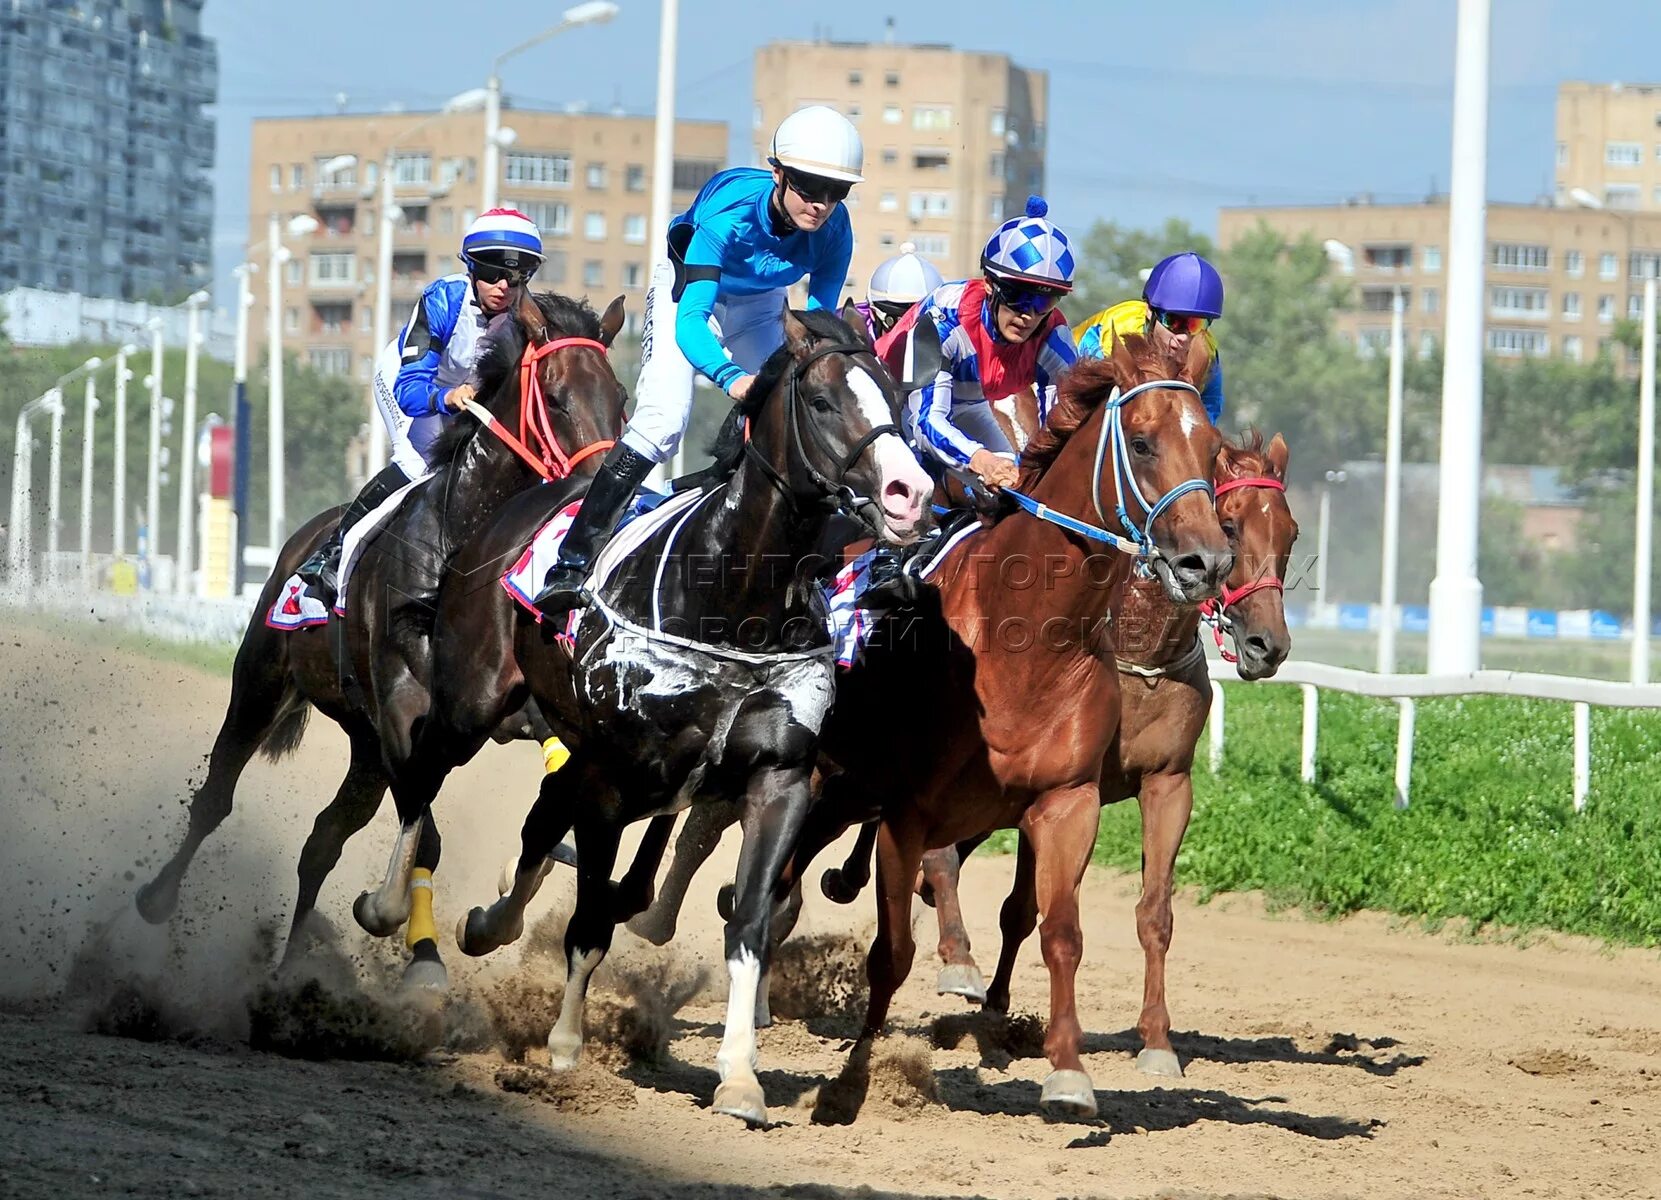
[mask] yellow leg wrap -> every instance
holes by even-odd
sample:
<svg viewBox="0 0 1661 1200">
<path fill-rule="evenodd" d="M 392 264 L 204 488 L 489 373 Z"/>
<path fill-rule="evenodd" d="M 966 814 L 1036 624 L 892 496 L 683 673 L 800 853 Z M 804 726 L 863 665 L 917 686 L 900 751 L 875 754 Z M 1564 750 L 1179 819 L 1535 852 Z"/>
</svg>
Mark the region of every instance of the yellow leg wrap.
<svg viewBox="0 0 1661 1200">
<path fill-rule="evenodd" d="M 542 743 L 542 750 L 546 773 L 551 774 L 561 769 L 571 757 L 571 752 L 557 736 L 548 739 Z"/>
<path fill-rule="evenodd" d="M 426 869 L 416 868 L 412 872 L 410 887 L 411 910 L 406 930 L 406 946 L 412 950 L 422 940 L 437 940 L 437 931 L 433 916 L 432 893 L 432 872 Z"/>
</svg>

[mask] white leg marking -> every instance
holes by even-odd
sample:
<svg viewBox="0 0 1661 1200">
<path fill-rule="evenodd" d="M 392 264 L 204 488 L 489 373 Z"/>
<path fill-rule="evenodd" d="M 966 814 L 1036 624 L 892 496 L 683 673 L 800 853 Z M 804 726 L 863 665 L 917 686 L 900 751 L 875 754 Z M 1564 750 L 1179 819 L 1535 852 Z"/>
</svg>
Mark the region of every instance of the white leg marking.
<svg viewBox="0 0 1661 1200">
<path fill-rule="evenodd" d="M 570 963 L 560 1012 L 548 1040 L 551 1064 L 556 1069 L 574 1067 L 579 1059 L 582 1046 L 586 993 L 591 976 L 605 956 L 604 952 L 596 949 L 581 953 Z"/>
<path fill-rule="evenodd" d="M 724 1037 L 717 1055 L 717 1068 L 721 1079 L 724 1083 L 737 1072 L 754 1077 L 758 1059 L 758 1050 L 755 1032 L 756 1002 L 762 978 L 759 960 L 747 949 L 741 948 L 735 957 L 728 960 L 729 974 L 729 994 Z"/>
</svg>

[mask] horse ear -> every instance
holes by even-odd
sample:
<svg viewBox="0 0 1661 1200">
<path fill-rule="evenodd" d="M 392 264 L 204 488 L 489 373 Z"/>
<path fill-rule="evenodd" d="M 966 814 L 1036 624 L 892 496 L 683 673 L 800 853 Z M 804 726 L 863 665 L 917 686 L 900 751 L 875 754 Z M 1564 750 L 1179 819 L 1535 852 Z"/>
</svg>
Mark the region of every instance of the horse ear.
<svg viewBox="0 0 1661 1200">
<path fill-rule="evenodd" d="M 1265 456 L 1277 479 L 1286 479 L 1290 453 L 1289 447 L 1281 434 L 1277 432 L 1271 440 L 1265 451 Z"/>
<path fill-rule="evenodd" d="M 782 322 L 785 341 L 794 355 L 799 355 L 805 352 L 811 339 L 811 335 L 805 324 L 796 317 L 787 300 L 782 302 Z"/>
<path fill-rule="evenodd" d="M 1198 387 L 1203 385 L 1212 370 L 1213 358 L 1209 339 L 1202 334 L 1191 338 L 1188 347 L 1187 357 L 1179 376 Z"/>
<path fill-rule="evenodd" d="M 874 345 L 869 335 L 869 330 L 866 322 L 852 299 L 844 302 L 839 314 L 842 321 L 849 326 L 861 343 L 874 349 Z"/>
<path fill-rule="evenodd" d="M 623 326 L 625 314 L 625 299 L 623 295 L 619 295 L 610 302 L 600 319 L 600 341 L 609 348 L 617 334 Z"/>
<path fill-rule="evenodd" d="M 540 343 L 546 341 L 548 336 L 547 324 L 541 310 L 532 297 L 528 288 L 521 288 L 515 311 L 517 318 L 533 342 Z"/>
</svg>

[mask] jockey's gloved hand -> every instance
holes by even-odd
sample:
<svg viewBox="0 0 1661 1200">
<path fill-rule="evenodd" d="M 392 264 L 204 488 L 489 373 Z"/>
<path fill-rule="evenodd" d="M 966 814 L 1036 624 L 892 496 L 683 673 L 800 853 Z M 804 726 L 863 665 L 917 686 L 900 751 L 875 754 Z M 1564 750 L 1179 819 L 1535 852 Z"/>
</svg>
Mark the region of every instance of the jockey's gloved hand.
<svg viewBox="0 0 1661 1200">
<path fill-rule="evenodd" d="M 976 451 L 970 459 L 969 467 L 980 479 L 982 483 L 989 487 L 1014 487 L 1019 478 L 1019 471 L 1015 464 L 1008 459 L 989 450 L 983 448 Z"/>
</svg>

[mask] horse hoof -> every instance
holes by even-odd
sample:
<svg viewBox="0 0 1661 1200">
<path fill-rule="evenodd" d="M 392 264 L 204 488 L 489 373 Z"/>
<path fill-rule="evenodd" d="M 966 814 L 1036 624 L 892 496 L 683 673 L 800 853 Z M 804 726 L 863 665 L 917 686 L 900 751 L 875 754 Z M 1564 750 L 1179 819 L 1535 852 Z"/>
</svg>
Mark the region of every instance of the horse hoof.
<svg viewBox="0 0 1661 1200">
<path fill-rule="evenodd" d="M 735 1117 L 754 1127 L 765 1127 L 768 1122 L 764 1091 L 757 1080 L 750 1078 L 724 1081 L 717 1087 L 711 1106 L 715 1112 Z"/>
<path fill-rule="evenodd" d="M 508 895 L 512 889 L 517 875 L 519 857 L 515 855 L 506 860 L 499 875 L 497 883 L 499 897 Z"/>
<path fill-rule="evenodd" d="M 821 875 L 821 890 L 826 899 L 834 903 L 844 905 L 853 903 L 857 898 L 861 889 L 854 887 L 843 871 L 837 868 L 829 868 Z"/>
<path fill-rule="evenodd" d="M 577 1066 L 581 1058 L 582 1046 L 581 1038 L 567 1035 L 556 1030 L 549 1035 L 548 1043 L 550 1067 L 555 1070 L 570 1070 Z"/>
<path fill-rule="evenodd" d="M 390 937 L 397 933 L 408 918 L 407 900 L 402 913 L 390 913 L 385 911 L 379 902 L 379 892 L 365 891 L 353 903 L 353 915 L 360 927 L 373 936 L 383 938 Z"/>
<path fill-rule="evenodd" d="M 718 913 L 723 921 L 729 922 L 733 920 L 735 909 L 735 885 L 727 884 L 722 887 L 718 893 L 717 900 Z"/>
<path fill-rule="evenodd" d="M 410 962 L 402 975 L 399 990 L 404 996 L 440 996 L 448 992 L 449 986 L 447 970 L 441 960 L 434 959 L 417 959 Z"/>
<path fill-rule="evenodd" d="M 987 998 L 987 987 L 977 965 L 969 964 L 948 964 L 942 967 L 938 975 L 937 992 L 941 995 L 957 995 L 977 1004 L 984 1004 Z"/>
<path fill-rule="evenodd" d="M 635 935 L 656 946 L 666 945 L 673 937 L 675 930 L 675 925 L 673 921 L 659 916 L 649 909 L 647 911 L 629 919 L 625 924 L 627 929 Z"/>
<path fill-rule="evenodd" d="M 515 941 L 522 931 L 522 924 L 507 937 L 498 936 L 490 930 L 489 911 L 481 907 L 474 907 L 458 921 L 455 937 L 458 948 L 465 954 L 471 957 L 483 956 Z"/>
<path fill-rule="evenodd" d="M 1141 1073 L 1153 1076 L 1172 1078 L 1182 1078 L 1184 1073 L 1175 1052 L 1169 1049 L 1145 1048 L 1137 1055 L 1136 1066 Z"/>
<path fill-rule="evenodd" d="M 1040 1103 L 1042 1109 L 1051 1114 L 1074 1118 L 1094 1118 L 1098 1112 L 1092 1080 L 1083 1070 L 1051 1070 L 1043 1082 Z"/>
<path fill-rule="evenodd" d="M 177 886 L 165 886 L 159 881 L 153 881 L 140 888 L 135 898 L 135 906 L 143 919 L 150 924 L 157 925 L 166 923 L 176 909 L 178 896 Z"/>
</svg>

